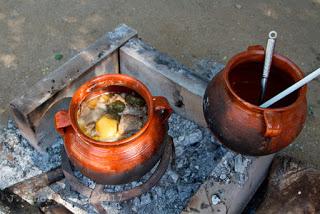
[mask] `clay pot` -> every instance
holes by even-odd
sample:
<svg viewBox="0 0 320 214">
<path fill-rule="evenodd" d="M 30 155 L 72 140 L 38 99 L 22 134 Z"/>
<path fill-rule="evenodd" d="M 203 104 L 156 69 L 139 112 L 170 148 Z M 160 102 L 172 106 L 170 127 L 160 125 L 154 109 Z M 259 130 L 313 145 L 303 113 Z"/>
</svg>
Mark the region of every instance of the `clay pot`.
<svg viewBox="0 0 320 214">
<path fill-rule="evenodd" d="M 233 150 L 242 154 L 258 156 L 274 153 L 289 145 L 298 135 L 302 129 L 304 124 L 307 112 L 306 92 L 307 88 L 305 86 L 270 107 L 265 109 L 258 107 L 261 90 L 260 83 L 263 69 L 264 55 L 264 49 L 260 46 L 250 46 L 248 50 L 238 54 L 231 59 L 223 70 L 216 76 L 211 81 L 207 87 L 204 97 L 203 109 L 207 124 L 213 133 L 224 145 Z M 265 101 L 282 91 L 299 80 L 303 78 L 303 73 L 292 61 L 278 54 L 274 54 L 266 91 Z"/>
<path fill-rule="evenodd" d="M 138 179 L 151 170 L 151 169 L 159 160 L 162 154 L 166 141 L 164 140 L 167 135 L 167 122 L 172 110 L 166 98 L 158 96 L 153 97 L 145 85 L 130 76 L 118 74 L 106 74 L 95 78 L 87 82 L 76 91 L 73 96 L 68 111 L 63 110 L 56 113 L 55 118 L 55 127 L 64 139 L 64 145 L 67 155 L 74 166 L 80 170 L 83 174 L 101 184 L 121 184 L 130 182 Z M 125 88 L 137 92 L 146 102 L 148 110 L 148 119 L 143 128 L 131 137 L 121 140 L 113 142 L 104 142 L 96 141 L 83 134 L 78 126 L 76 119 L 76 114 L 82 101 L 93 94 L 103 93 L 107 91 L 115 92 L 119 89 Z"/>
</svg>

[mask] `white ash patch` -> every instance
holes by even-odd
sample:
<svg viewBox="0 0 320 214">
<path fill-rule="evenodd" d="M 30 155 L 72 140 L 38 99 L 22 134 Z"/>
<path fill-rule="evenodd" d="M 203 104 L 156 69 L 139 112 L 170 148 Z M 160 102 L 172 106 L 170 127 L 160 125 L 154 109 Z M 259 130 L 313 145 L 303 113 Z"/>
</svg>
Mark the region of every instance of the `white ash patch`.
<svg viewBox="0 0 320 214">
<path fill-rule="evenodd" d="M 10 186 L 14 184 L 42 173 L 60 165 L 61 163 L 60 157 L 60 153 L 61 145 L 63 144 L 62 140 L 55 142 L 52 146 L 47 149 L 47 153 L 43 154 L 38 153 L 37 151 L 33 149 L 25 138 L 22 137 L 19 131 L 12 120 L 9 120 L 6 128 L 0 130 L 0 167 L 1 171 L 0 176 L 0 190 Z"/>
<path fill-rule="evenodd" d="M 231 151 L 228 151 L 217 166 L 212 172 L 211 175 L 214 179 L 215 181 L 225 183 L 227 184 L 232 182 L 236 183 L 240 186 L 244 185 L 248 178 L 248 169 L 252 162 L 254 158 L 255 157 L 250 157 L 239 154 L 237 154 Z"/>
<path fill-rule="evenodd" d="M 216 205 L 220 203 L 221 201 L 220 197 L 218 195 L 214 194 L 213 196 L 212 194 L 211 201 L 212 205 Z"/>
<path fill-rule="evenodd" d="M 110 32 L 107 33 L 107 38 L 112 42 L 110 43 L 115 43 L 119 41 L 125 37 L 127 35 L 133 32 L 131 28 L 128 28 L 128 26 L 124 24 L 120 24 L 114 31 Z"/>
</svg>

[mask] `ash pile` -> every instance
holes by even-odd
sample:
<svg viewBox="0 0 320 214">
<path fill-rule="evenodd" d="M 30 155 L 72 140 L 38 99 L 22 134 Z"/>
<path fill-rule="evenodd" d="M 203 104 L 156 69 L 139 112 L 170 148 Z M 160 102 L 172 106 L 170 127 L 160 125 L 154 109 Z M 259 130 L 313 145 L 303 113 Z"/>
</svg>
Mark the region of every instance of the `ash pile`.
<svg viewBox="0 0 320 214">
<path fill-rule="evenodd" d="M 156 186 L 147 193 L 128 201 L 118 203 L 104 202 L 102 204 L 107 213 L 180 213 L 184 208 L 191 197 L 205 180 L 212 176 L 218 182 L 227 183 L 234 182 L 240 185 L 244 184 L 247 178 L 247 169 L 251 162 L 251 159 L 231 152 L 225 148 L 213 137 L 209 131 L 188 120 L 174 113 L 169 120 L 169 135 L 173 137 L 175 148 L 175 165 L 169 168 Z M 55 142 L 48 148 L 47 153 L 43 154 L 36 152 L 21 135 L 11 120 L 6 128 L 0 132 L 0 166 L 2 170 L 0 176 L 0 188 L 2 189 L 36 175 L 61 165 L 61 158 L 60 154 L 64 142 L 60 139 Z M 90 203 L 88 198 L 74 191 L 62 180 L 51 185 L 50 188 L 61 196 L 62 199 L 83 211 L 89 213 L 98 213 Z M 148 174 L 139 180 L 125 185 L 120 185 L 106 186 L 104 191 L 116 192 L 126 190 L 142 184 L 147 179 Z M 82 183 L 91 188 L 94 188 L 95 182 L 85 177 L 80 172 L 74 171 L 75 175 Z M 46 192 L 40 190 L 37 199 L 36 204 L 43 203 L 47 197 Z"/>
<path fill-rule="evenodd" d="M 21 135 L 19 130 L 16 127 L 14 121 L 9 120 L 6 128 L 0 130 L 0 167 L 1 171 L 0 176 L 0 189 L 3 189 L 22 181 L 32 177 L 48 171 L 60 165 L 61 165 L 61 159 L 60 152 L 63 145 L 62 139 L 59 139 L 55 142 L 48 148 L 46 153 L 40 153 L 33 149 L 27 140 Z"/>
</svg>

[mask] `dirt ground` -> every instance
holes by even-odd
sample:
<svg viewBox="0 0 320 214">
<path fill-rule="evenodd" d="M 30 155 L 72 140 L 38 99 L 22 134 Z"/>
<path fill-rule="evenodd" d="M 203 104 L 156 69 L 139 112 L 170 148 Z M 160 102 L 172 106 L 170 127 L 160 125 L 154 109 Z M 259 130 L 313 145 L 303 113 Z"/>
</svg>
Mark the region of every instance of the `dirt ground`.
<svg viewBox="0 0 320 214">
<path fill-rule="evenodd" d="M 119 0 L 115 1 L 97 0 L 70 0 L 66 1 L 38 0 L 1 0 L 0 5 L 0 104 L 1 124 L 5 124 L 8 114 L 8 103 L 48 73 L 62 64 L 69 58 L 107 32 L 111 30 L 120 23 L 124 23 L 138 30 L 139 36 L 160 50 L 169 54 L 189 66 L 195 61 L 202 58 L 210 58 L 225 64 L 229 58 L 239 51 L 245 50 L 248 45 L 257 44 L 265 45 L 267 34 L 270 30 L 276 30 L 278 34 L 276 51 L 290 58 L 303 69 L 306 74 L 320 66 L 320 0 L 302 0 L 281 1 L 245 0 L 241 1 L 229 0 L 197 0 L 191 1 L 177 0 L 173 1 L 157 0 Z M 304 129 L 294 144 L 282 151 L 320 168 L 320 127 L 320 77 L 309 85 L 308 99 L 309 109 L 308 118 Z M 63 57 L 60 61 L 54 58 L 55 53 L 61 53 Z"/>
</svg>

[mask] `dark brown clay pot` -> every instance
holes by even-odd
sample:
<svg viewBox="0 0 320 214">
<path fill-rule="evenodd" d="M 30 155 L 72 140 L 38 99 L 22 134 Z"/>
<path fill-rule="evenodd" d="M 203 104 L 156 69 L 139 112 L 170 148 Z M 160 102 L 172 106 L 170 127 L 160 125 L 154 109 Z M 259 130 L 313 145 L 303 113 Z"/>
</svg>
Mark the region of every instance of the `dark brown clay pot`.
<svg viewBox="0 0 320 214">
<path fill-rule="evenodd" d="M 165 139 L 167 135 L 167 121 L 172 112 L 172 110 L 166 98 L 162 97 L 153 97 L 145 85 L 130 76 L 118 74 L 106 74 L 95 78 L 87 82 L 76 91 L 73 96 L 70 104 L 69 111 L 62 110 L 56 113 L 55 118 L 55 128 L 64 137 L 64 146 L 67 154 L 72 163 L 86 176 L 101 184 L 121 184 L 130 182 L 139 178 L 149 171 L 159 161 L 166 143 Z M 97 94 L 109 91 L 117 91 L 117 88 L 124 87 L 138 93 L 146 102 L 148 110 L 148 120 L 142 129 L 131 137 L 119 141 L 111 142 L 100 142 L 92 139 L 83 134 L 78 126 L 76 119 L 76 114 L 82 101 L 93 94 Z"/>
<path fill-rule="evenodd" d="M 303 87 L 272 106 L 265 109 L 258 107 L 261 90 L 260 81 L 262 75 L 264 58 L 264 49 L 260 46 L 251 46 L 245 51 L 233 57 L 219 74 L 213 78 L 207 87 L 204 97 L 203 109 L 206 120 L 209 127 L 213 133 L 224 145 L 233 150 L 242 154 L 258 156 L 274 153 L 289 145 L 298 135 L 302 129 L 305 121 L 307 110 L 306 94 L 307 88 Z M 266 91 L 265 101 L 269 99 L 297 81 L 303 78 L 303 73 L 292 61 L 278 54 L 274 54 Z"/>
</svg>

